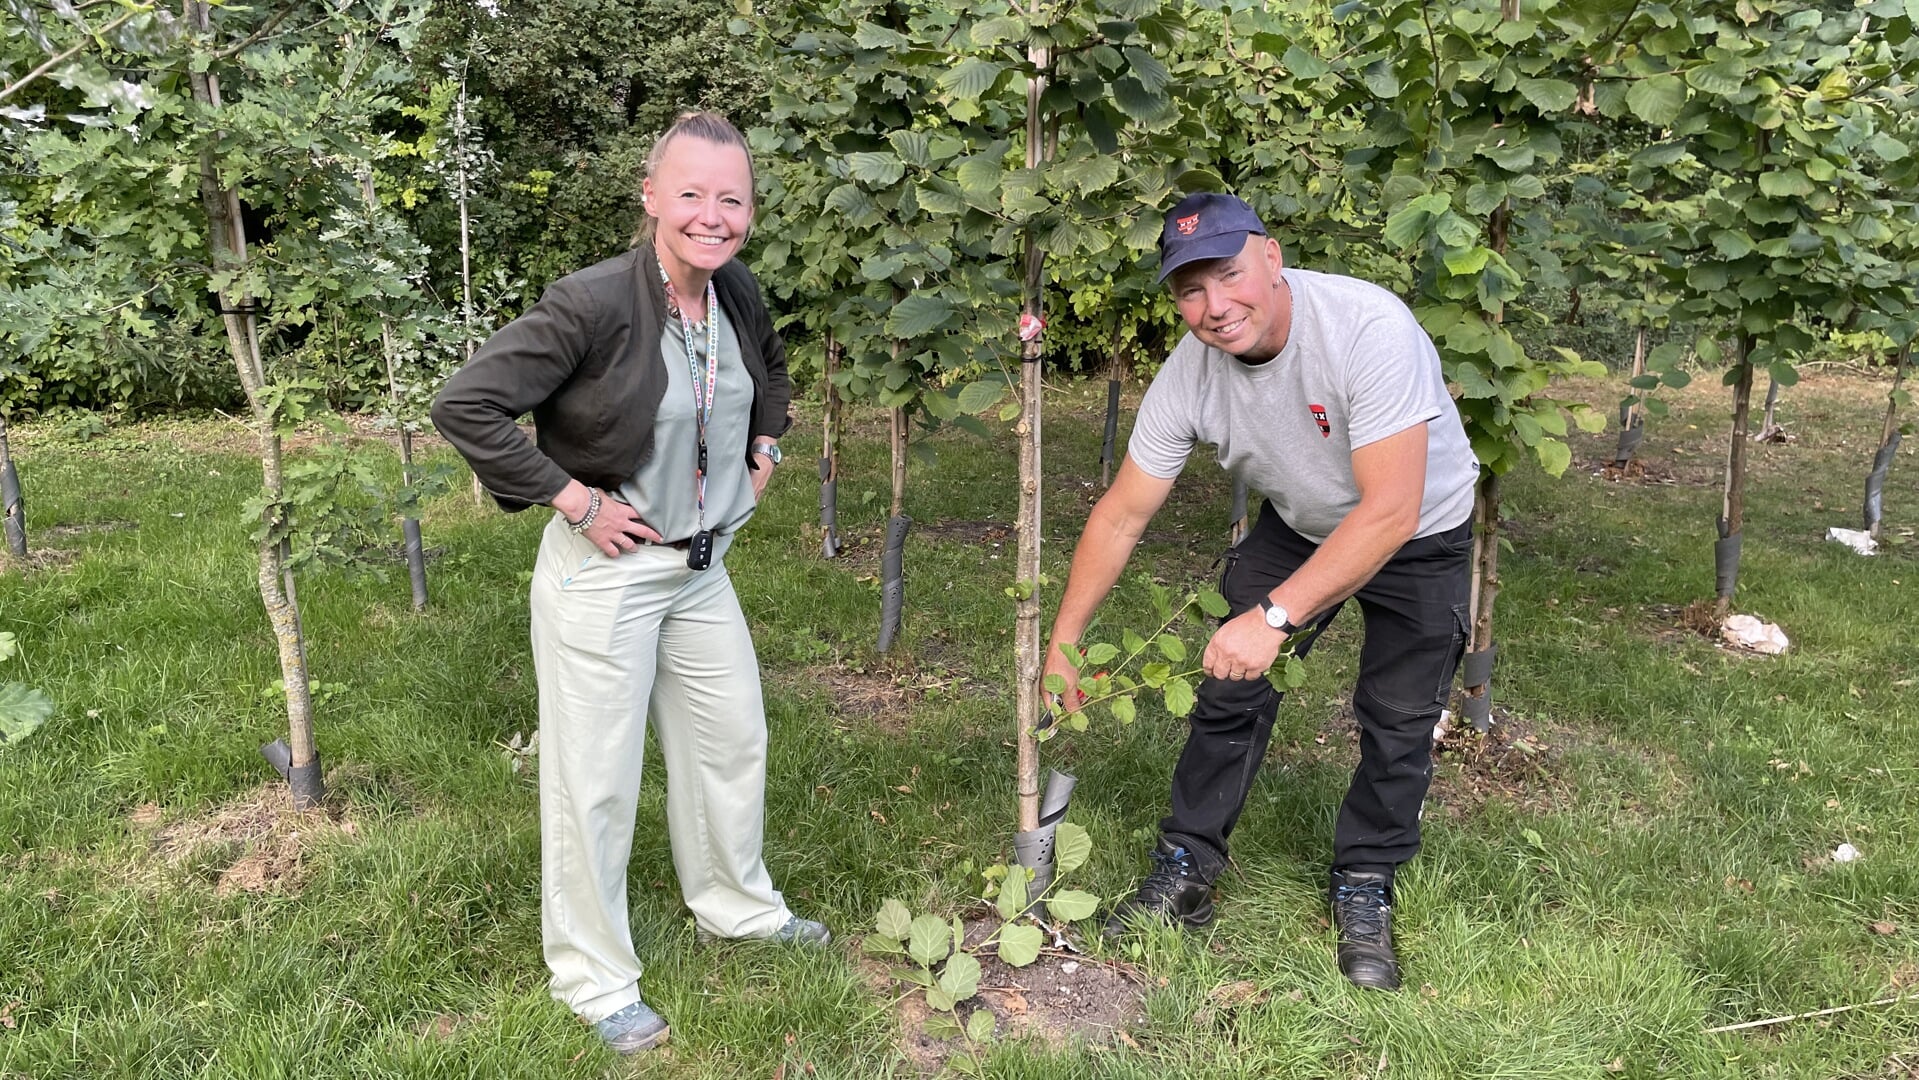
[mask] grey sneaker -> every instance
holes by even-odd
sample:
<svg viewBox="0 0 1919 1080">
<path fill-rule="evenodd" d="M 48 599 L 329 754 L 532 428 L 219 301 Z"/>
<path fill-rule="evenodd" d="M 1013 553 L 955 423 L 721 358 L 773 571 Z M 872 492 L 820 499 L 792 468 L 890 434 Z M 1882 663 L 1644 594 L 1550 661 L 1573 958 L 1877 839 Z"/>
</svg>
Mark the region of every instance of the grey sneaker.
<svg viewBox="0 0 1919 1080">
<path fill-rule="evenodd" d="M 824 947 L 831 942 L 832 936 L 827 927 L 821 922 L 801 918 L 795 915 L 789 915 L 789 919 L 770 935 L 756 940 L 798 944 L 811 947 Z M 703 945 L 710 945 L 725 939 L 699 928 L 696 932 L 696 940 Z"/>
<path fill-rule="evenodd" d="M 831 943 L 832 936 L 829 930 L 822 922 L 805 919 L 793 914 L 773 935 L 773 940 L 815 947 L 823 947 Z"/>
<path fill-rule="evenodd" d="M 667 1041 L 670 1031 L 669 1024 L 641 1000 L 636 1002 L 597 1022 L 595 1026 L 598 1033 L 611 1049 L 622 1055 L 630 1055 L 653 1048 Z"/>
</svg>

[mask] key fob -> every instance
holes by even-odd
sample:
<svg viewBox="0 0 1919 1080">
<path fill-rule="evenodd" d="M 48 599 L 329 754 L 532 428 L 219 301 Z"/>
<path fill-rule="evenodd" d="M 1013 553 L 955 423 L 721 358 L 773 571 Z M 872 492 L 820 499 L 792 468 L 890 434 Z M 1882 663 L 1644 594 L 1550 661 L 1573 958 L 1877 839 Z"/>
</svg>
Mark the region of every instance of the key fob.
<svg viewBox="0 0 1919 1080">
<path fill-rule="evenodd" d="M 689 541 L 687 564 L 690 569 L 703 571 L 711 566 L 714 536 L 712 530 L 700 530 Z"/>
</svg>

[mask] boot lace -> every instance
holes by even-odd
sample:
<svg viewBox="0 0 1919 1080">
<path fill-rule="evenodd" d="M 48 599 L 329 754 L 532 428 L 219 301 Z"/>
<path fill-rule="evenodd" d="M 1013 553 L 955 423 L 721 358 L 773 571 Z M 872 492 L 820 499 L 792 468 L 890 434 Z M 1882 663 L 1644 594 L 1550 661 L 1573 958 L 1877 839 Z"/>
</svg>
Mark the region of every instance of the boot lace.
<svg viewBox="0 0 1919 1080">
<path fill-rule="evenodd" d="M 1341 885 L 1334 891 L 1334 906 L 1339 917 L 1340 928 L 1346 936 L 1354 940 L 1372 944 L 1382 943 L 1386 933 L 1389 908 L 1383 885 L 1376 881 L 1359 885 Z"/>
<path fill-rule="evenodd" d="M 1156 849 L 1148 853 L 1155 866 L 1137 889 L 1136 900 L 1143 906 L 1155 906 L 1167 902 L 1178 892 L 1181 882 L 1195 880 L 1197 876 L 1189 853 L 1183 848 L 1177 848 L 1171 855 Z"/>
</svg>

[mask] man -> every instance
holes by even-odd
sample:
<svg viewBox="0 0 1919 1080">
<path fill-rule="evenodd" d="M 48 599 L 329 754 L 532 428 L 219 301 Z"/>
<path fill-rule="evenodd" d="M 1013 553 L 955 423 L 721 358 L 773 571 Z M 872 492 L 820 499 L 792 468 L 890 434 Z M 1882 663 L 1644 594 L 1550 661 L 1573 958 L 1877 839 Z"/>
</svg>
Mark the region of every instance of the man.
<svg viewBox="0 0 1919 1080">
<path fill-rule="evenodd" d="M 1430 780 L 1432 733 L 1464 648 L 1475 459 L 1444 382 L 1436 349 L 1406 306 L 1389 292 L 1354 278 L 1284 268 L 1281 250 L 1250 206 L 1229 194 L 1187 196 L 1166 217 L 1160 242 L 1161 272 L 1189 329 L 1147 391 L 1116 481 L 1094 508 L 1077 547 L 1048 650 L 1048 672 L 1076 679 L 1059 646 L 1078 640 L 1197 444 L 1215 444 L 1220 465 L 1266 497 L 1256 527 L 1227 555 L 1222 590 L 1232 609 L 1203 652 L 1204 673 L 1150 873 L 1135 894 L 1115 907 L 1109 934 L 1145 918 L 1198 927 L 1213 918 L 1212 884 L 1228 864 L 1228 841 L 1264 755 L 1281 696 L 1264 676 L 1291 637 L 1303 656 L 1349 596 L 1360 602 L 1365 634 L 1352 706 L 1362 733 L 1360 761 L 1336 821 L 1330 890 L 1341 972 L 1359 986 L 1390 990 L 1400 985 L 1391 932 L 1394 871 L 1419 848 L 1419 815 Z"/>
</svg>

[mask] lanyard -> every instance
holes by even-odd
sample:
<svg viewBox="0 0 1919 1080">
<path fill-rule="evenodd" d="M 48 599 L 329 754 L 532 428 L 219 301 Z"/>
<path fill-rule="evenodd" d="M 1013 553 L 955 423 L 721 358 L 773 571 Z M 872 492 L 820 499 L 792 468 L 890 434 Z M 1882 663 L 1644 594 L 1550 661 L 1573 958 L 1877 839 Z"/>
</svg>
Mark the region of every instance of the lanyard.
<svg viewBox="0 0 1919 1080">
<path fill-rule="evenodd" d="M 708 461 L 706 429 L 712 413 L 716 396 L 719 353 L 719 317 L 716 290 L 710 279 L 706 287 L 707 365 L 703 384 L 694 340 L 693 325 L 678 302 L 675 290 L 662 265 L 660 274 L 666 297 L 680 319 L 694 397 L 696 426 L 698 434 L 698 456 L 696 464 L 696 501 L 700 531 L 704 529 L 704 499 Z"/>
</svg>

